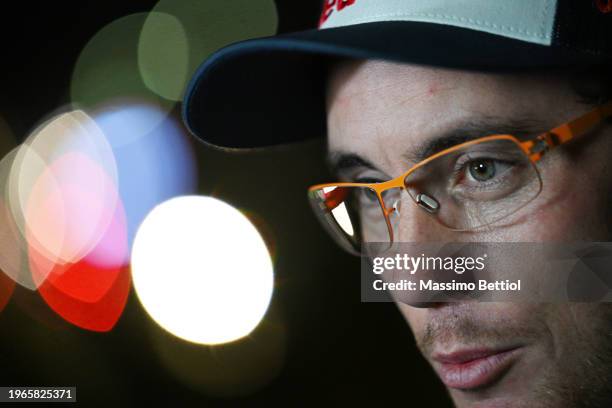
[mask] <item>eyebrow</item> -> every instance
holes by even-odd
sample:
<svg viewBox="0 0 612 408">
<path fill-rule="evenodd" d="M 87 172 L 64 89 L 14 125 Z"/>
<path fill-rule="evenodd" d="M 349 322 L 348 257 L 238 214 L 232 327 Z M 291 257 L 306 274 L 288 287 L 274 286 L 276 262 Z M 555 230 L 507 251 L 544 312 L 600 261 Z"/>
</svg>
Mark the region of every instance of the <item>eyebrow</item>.
<svg viewBox="0 0 612 408">
<path fill-rule="evenodd" d="M 339 151 L 337 152 L 330 152 L 327 159 L 328 166 L 333 174 L 339 174 L 350 169 L 361 168 L 370 169 L 380 171 L 377 167 L 369 161 L 361 156 L 355 153 L 343 152 Z"/>
<path fill-rule="evenodd" d="M 543 125 L 533 118 L 525 116 L 508 120 L 507 118 L 484 117 L 477 120 L 471 120 L 459 124 L 452 129 L 443 133 L 420 144 L 407 148 L 400 157 L 405 162 L 415 164 L 434 154 L 456 145 L 491 135 L 509 134 L 521 139 L 541 133 Z M 345 151 L 330 151 L 327 159 L 328 165 L 333 174 L 340 174 L 345 171 L 357 168 L 363 168 L 381 171 L 372 162 L 356 153 Z"/>
</svg>

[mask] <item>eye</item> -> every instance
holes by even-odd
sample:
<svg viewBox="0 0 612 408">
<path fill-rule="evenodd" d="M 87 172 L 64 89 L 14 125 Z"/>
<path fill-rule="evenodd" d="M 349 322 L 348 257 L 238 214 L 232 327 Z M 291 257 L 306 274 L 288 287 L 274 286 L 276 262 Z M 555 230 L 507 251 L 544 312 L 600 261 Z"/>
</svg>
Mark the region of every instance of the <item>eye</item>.
<svg viewBox="0 0 612 408">
<path fill-rule="evenodd" d="M 365 187 L 361 187 L 354 190 L 354 194 L 361 206 L 369 206 L 374 204 L 378 205 L 378 198 L 375 192 L 369 188 Z M 369 176 L 363 176 L 359 177 L 355 177 L 354 181 L 356 183 L 373 184 L 382 182 L 382 180 Z"/>
<path fill-rule="evenodd" d="M 479 160 L 474 160 L 468 163 L 468 170 L 469 174 L 474 180 L 482 182 L 488 181 L 495 177 L 497 172 L 496 163 L 494 160 L 486 159 L 477 159 Z"/>
</svg>

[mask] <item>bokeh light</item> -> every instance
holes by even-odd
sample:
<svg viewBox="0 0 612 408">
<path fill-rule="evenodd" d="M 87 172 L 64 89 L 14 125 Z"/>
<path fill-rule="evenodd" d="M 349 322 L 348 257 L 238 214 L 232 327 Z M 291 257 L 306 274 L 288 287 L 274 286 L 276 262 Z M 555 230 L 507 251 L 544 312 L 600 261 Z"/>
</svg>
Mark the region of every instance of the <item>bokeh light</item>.
<svg viewBox="0 0 612 408">
<path fill-rule="evenodd" d="M 93 331 L 102 332 L 110 331 L 115 325 L 121 316 L 126 305 L 131 285 L 129 267 L 107 268 L 101 268 L 90 263 L 86 260 L 82 260 L 77 263 L 63 266 L 58 266 L 49 274 L 49 278 L 39 287 L 39 293 L 52 310 L 65 320 L 81 328 Z M 93 293 L 104 293 L 96 302 L 86 302 L 71 296 L 65 292 L 69 288 L 80 293 L 82 298 L 84 293 L 91 293 L 92 289 L 89 285 L 93 286 Z M 111 279 L 106 278 L 103 282 L 112 282 L 111 286 L 105 290 L 101 290 L 95 286 L 101 281 L 96 278 L 103 277 L 106 273 Z"/>
<path fill-rule="evenodd" d="M 169 332 L 182 339 L 201 344 L 219 344 L 233 341 L 248 335 L 260 322 L 268 307 L 273 292 L 273 267 L 266 245 L 256 229 L 238 210 L 219 200 L 209 197 L 186 196 L 172 199 L 156 207 L 147 217 L 137 232 L 132 251 L 132 271 L 135 290 L 142 305 L 154 321 Z"/>
<path fill-rule="evenodd" d="M 7 184 L 12 165 L 17 153 L 18 148 L 16 148 L 0 160 L 0 264 L 0 270 L 13 281 L 29 289 L 34 290 L 36 286 L 29 271 L 27 257 L 27 244 L 24 237 L 20 232 L 15 222 L 6 199 Z"/>
<path fill-rule="evenodd" d="M 274 265 L 276 261 L 277 252 L 278 248 L 277 237 L 274 230 L 272 226 L 266 218 L 258 213 L 252 210 L 241 208 L 239 212 L 243 213 L 256 228 L 259 232 L 263 239 L 267 247 Z"/>
<path fill-rule="evenodd" d="M 176 120 L 155 106 L 142 103 L 135 103 L 119 106 L 112 105 L 98 109 L 92 115 L 104 133 L 113 149 L 115 161 L 120 175 L 119 186 L 119 193 L 126 212 L 128 233 L 128 242 L 130 249 L 136 230 L 147 214 L 157 205 L 176 196 L 192 194 L 197 187 L 196 164 L 188 137 L 183 128 Z M 151 129 L 150 123 L 156 123 L 155 127 Z"/>
<path fill-rule="evenodd" d="M 131 285 L 126 215 L 117 190 L 118 173 L 113 151 L 102 131 L 86 113 L 80 110 L 70 110 L 53 116 L 28 136 L 24 142 L 0 161 L 0 190 L 3 194 L 0 203 L 0 241 L 4 243 L 0 252 L 0 267 L 11 280 L 33 290 L 37 288 L 41 297 L 54 312 L 65 320 L 84 329 L 107 332 L 116 324 L 126 304 Z"/>
<path fill-rule="evenodd" d="M 125 215 L 121 206 L 117 206 L 112 220 L 96 247 L 88 254 L 77 262 L 66 264 L 55 264 L 42 282 L 38 290 L 45 302 L 63 319 L 83 329 L 100 332 L 111 331 L 121 316 L 127 302 L 131 287 L 131 279 L 129 267 L 127 263 L 127 233 Z M 31 249 L 29 256 L 32 273 L 36 278 L 42 263 L 45 273 L 49 267 L 47 259 Z M 109 258 L 105 257 L 110 253 Z"/>
<path fill-rule="evenodd" d="M 214 52 L 231 43 L 243 40 L 276 34 L 278 18 L 275 2 L 271 0 L 234 0 L 230 2 L 215 0 L 161 0 L 155 6 L 145 22 L 139 42 L 139 64 L 144 81 L 151 90 L 168 99 L 181 100 L 186 84 L 200 64 Z"/>
<path fill-rule="evenodd" d="M 113 215 L 113 220 L 107 227 L 97 245 L 88 254 L 74 262 L 62 264 L 58 263 L 50 264 L 49 259 L 30 247 L 29 254 L 30 268 L 35 281 L 40 285 L 44 283 L 52 286 L 63 294 L 78 301 L 90 303 L 98 302 L 108 293 L 118 276 L 128 265 L 127 231 L 126 226 L 125 214 L 121 206 L 117 206 Z M 41 293 L 45 292 L 41 286 Z M 44 270 L 42 276 L 40 271 Z"/>
<path fill-rule="evenodd" d="M 187 80 L 189 65 L 189 43 L 184 27 L 176 17 L 166 13 L 152 12 L 148 16 L 143 27 L 138 47 L 138 58 L 139 68 L 144 82 L 149 89 L 166 99 L 179 101 L 182 97 L 184 87 Z"/>
<path fill-rule="evenodd" d="M 70 93 L 72 102 L 87 109 L 93 109 L 113 101 L 117 103 L 127 100 L 144 100 L 155 105 L 164 112 L 169 112 L 176 103 L 160 97 L 148 89 L 140 73 L 138 58 L 138 45 L 142 28 L 149 13 L 135 13 L 115 20 L 103 28 L 94 35 L 83 49 L 75 65 L 72 76 Z M 150 123 L 150 131 L 157 123 Z"/>
<path fill-rule="evenodd" d="M 193 194 L 197 187 L 196 164 L 188 134 L 176 118 L 177 101 L 182 99 L 187 82 L 201 62 L 222 46 L 241 40 L 275 34 L 278 22 L 274 0 L 238 0 L 233 2 L 182 0 L 160 0 L 150 13 L 135 13 L 112 21 L 91 37 L 77 59 L 70 82 L 70 106 L 57 110 L 25 137 L 17 147 L 7 122 L 0 118 L 0 309 L 5 306 L 16 283 L 37 292 L 56 315 L 86 330 L 108 331 L 117 323 L 126 304 L 131 286 L 130 254 L 134 254 L 139 297 L 152 318 L 172 334 L 198 344 L 223 344 L 247 336 L 259 323 L 268 308 L 273 288 L 273 266 L 270 254 L 276 246 L 272 230 L 258 215 L 249 214 L 262 233 L 239 211 L 217 199 L 200 197 L 172 198 Z M 159 297 L 173 301 L 159 303 Z"/>
<path fill-rule="evenodd" d="M 51 263 L 62 262 L 59 258 L 64 240 L 65 228 L 59 228 L 54 233 L 50 241 L 42 242 L 37 241 L 39 233 L 44 233 L 46 223 L 42 225 L 31 225 L 26 218 L 26 213 L 29 202 L 30 194 L 41 176 L 45 175 L 43 183 L 39 186 L 39 191 L 46 196 L 53 195 L 60 195 L 59 186 L 52 172 L 48 171 L 47 162 L 26 144 L 22 144 L 16 151 L 12 159 L 5 192 L 6 201 L 10 210 L 12 220 L 16 226 L 20 237 L 19 243 L 25 243 L 25 249 L 29 246 L 49 258 Z M 65 223 L 62 227 L 66 226 L 67 219 L 63 206 L 58 209 L 53 209 L 51 218 L 59 223 Z M 36 230 L 28 236 L 32 240 L 29 244 L 26 239 L 31 227 Z M 37 203 L 42 207 L 43 203 Z"/>
<path fill-rule="evenodd" d="M 11 281 L 38 292 L 47 305 L 63 319 L 81 328 L 101 332 L 111 330 L 120 318 L 127 301 L 131 286 L 129 256 L 136 229 L 148 213 L 158 204 L 175 196 L 193 193 L 197 182 L 193 152 L 184 130 L 173 117 L 154 104 L 136 103 L 121 105 L 110 103 L 100 105 L 91 115 L 82 110 L 67 110 L 53 115 L 34 130 L 21 145 L 15 148 L 0 161 L 0 255 L 0 269 Z"/>
<path fill-rule="evenodd" d="M 117 184 L 117 173 L 113 153 L 103 134 L 90 117 L 81 111 L 70 111 L 55 116 L 33 132 L 17 150 L 15 155 L 8 157 L 11 161 L 5 196 L 11 211 L 12 220 L 17 227 L 18 234 L 25 239 L 16 239 L 17 243 L 26 242 L 28 251 L 42 255 L 47 262 L 40 262 L 33 284 L 37 288 L 55 265 L 78 262 L 97 245 L 111 222 L 118 204 Z M 118 261 L 122 266 L 128 260 L 126 255 L 118 254 Z"/>
</svg>

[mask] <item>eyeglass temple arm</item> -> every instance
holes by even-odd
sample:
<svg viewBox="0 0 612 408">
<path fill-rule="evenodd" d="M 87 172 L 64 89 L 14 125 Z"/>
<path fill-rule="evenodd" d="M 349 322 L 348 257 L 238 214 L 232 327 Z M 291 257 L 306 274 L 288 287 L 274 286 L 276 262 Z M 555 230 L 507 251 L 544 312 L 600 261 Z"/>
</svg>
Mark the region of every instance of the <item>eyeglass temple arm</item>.
<svg viewBox="0 0 612 408">
<path fill-rule="evenodd" d="M 540 135 L 534 139 L 523 142 L 522 144 L 527 151 L 533 161 L 541 159 L 545 152 L 552 148 L 567 142 L 586 133 L 598 124 L 607 118 L 612 116 L 612 101 L 598 107 L 590 112 L 580 117 Z"/>
</svg>

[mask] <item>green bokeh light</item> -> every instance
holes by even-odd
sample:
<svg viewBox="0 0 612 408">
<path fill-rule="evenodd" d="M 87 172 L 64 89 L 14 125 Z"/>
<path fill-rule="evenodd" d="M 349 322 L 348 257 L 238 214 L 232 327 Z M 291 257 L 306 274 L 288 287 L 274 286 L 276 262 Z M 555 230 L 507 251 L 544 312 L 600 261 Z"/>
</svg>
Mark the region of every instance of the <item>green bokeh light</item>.
<svg viewBox="0 0 612 408">
<path fill-rule="evenodd" d="M 243 40 L 272 35 L 276 33 L 278 22 L 276 6 L 274 0 L 235 0 L 231 1 L 209 0 L 162 0 L 157 3 L 144 25 L 139 45 L 139 64 L 144 81 L 151 90 L 168 99 L 179 100 L 183 97 L 185 86 L 199 65 L 213 53 L 226 45 Z"/>
</svg>

